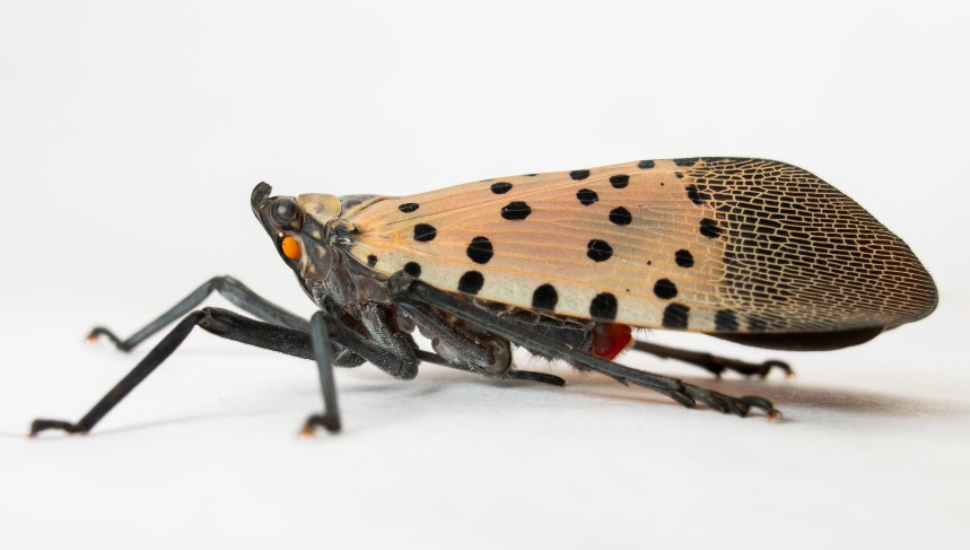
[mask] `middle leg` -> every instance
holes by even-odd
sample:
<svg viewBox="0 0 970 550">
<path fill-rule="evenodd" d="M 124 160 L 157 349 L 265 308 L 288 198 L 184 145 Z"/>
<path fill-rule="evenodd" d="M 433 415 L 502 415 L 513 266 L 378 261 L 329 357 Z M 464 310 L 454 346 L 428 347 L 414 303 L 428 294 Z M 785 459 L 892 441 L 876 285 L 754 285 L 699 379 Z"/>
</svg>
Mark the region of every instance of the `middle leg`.
<svg viewBox="0 0 970 550">
<path fill-rule="evenodd" d="M 107 328 L 99 326 L 91 330 L 88 339 L 94 339 L 103 335 L 123 351 L 129 351 L 145 340 L 188 313 L 200 304 L 214 291 L 219 293 L 236 306 L 263 321 L 301 331 L 308 331 L 310 326 L 308 321 L 263 298 L 239 281 L 229 276 L 217 276 L 207 281 L 174 306 L 131 336 L 123 340 Z"/>
</svg>

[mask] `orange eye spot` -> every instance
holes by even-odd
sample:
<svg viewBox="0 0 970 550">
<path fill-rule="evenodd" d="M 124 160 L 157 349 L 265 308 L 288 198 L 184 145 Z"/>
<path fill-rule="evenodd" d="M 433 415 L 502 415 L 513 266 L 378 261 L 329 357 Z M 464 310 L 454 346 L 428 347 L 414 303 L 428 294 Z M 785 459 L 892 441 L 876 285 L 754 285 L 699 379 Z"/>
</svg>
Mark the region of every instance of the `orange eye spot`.
<svg viewBox="0 0 970 550">
<path fill-rule="evenodd" d="M 284 255 L 291 260 L 296 260 L 300 258 L 301 252 L 300 244 L 294 238 L 287 236 L 282 240 L 281 247 Z"/>
</svg>

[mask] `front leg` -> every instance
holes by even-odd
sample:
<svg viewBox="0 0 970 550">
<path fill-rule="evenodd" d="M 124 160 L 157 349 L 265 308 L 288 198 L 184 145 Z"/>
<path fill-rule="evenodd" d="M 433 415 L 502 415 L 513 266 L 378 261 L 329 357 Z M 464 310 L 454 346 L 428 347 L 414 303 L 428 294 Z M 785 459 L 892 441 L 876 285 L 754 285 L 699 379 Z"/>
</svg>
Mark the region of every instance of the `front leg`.
<svg viewBox="0 0 970 550">
<path fill-rule="evenodd" d="M 392 358 L 373 363 L 380 369 L 394 377 L 405 380 L 414 379 L 418 373 L 418 360 L 415 355 L 414 351 L 417 347 L 410 335 L 400 329 L 397 325 L 391 312 L 384 306 L 374 303 L 368 303 L 360 307 L 360 320 L 362 327 L 366 332 L 365 337 L 377 347 L 386 351 Z"/>
<path fill-rule="evenodd" d="M 306 332 L 254 320 L 232 312 L 216 308 L 206 308 L 189 314 L 157 345 L 83 417 L 76 423 L 59 420 L 38 419 L 32 423 L 30 435 L 34 436 L 47 429 L 58 429 L 73 433 L 88 433 L 109 412 L 140 384 L 180 346 L 196 326 L 218 336 L 270 350 L 307 359 L 315 357 L 310 336 Z M 339 419 L 336 415 L 335 396 L 332 400 L 333 406 L 327 408 L 325 413 L 336 419 L 336 425 L 339 430 Z M 325 391 L 325 403 L 327 392 L 334 392 L 331 376 L 327 382 L 329 389 Z M 321 366 L 322 373 L 327 367 Z"/>
<path fill-rule="evenodd" d="M 294 314 L 262 297 L 241 282 L 230 276 L 217 276 L 206 282 L 166 312 L 126 339 L 119 338 L 113 331 L 101 326 L 96 327 L 88 334 L 88 339 L 93 341 L 100 336 L 106 337 L 120 350 L 127 352 L 198 306 L 213 292 L 217 292 L 237 307 L 265 322 L 305 332 L 309 331 L 310 323 L 305 319 Z M 353 367 L 363 363 L 363 359 L 342 347 L 339 343 L 335 343 L 334 365 L 344 367 Z"/>
<path fill-rule="evenodd" d="M 93 339 L 103 335 L 123 351 L 129 351 L 148 338 L 183 316 L 200 304 L 214 291 L 219 293 L 236 306 L 263 321 L 306 332 L 309 328 L 309 323 L 304 319 L 264 299 L 239 281 L 229 276 L 217 276 L 207 281 L 174 306 L 131 336 L 123 340 L 107 328 L 98 326 L 91 330 L 88 338 Z"/>
<path fill-rule="evenodd" d="M 311 317 L 310 335 L 314 358 L 317 363 L 323 400 L 324 409 L 322 415 L 314 415 L 308 418 L 302 431 L 303 435 L 313 435 L 315 426 L 321 426 L 331 432 L 338 432 L 341 428 L 333 371 L 333 347 L 331 339 L 331 329 L 324 313 L 319 311 Z"/>
<path fill-rule="evenodd" d="M 318 368 L 324 406 L 322 414 L 311 416 L 304 425 L 302 433 L 312 434 L 315 426 L 321 426 L 332 432 L 338 432 L 341 427 L 333 370 L 334 363 L 333 344 L 346 337 L 346 347 L 361 351 L 364 356 L 376 364 L 396 364 L 400 362 L 391 355 L 375 348 L 353 331 L 328 319 L 325 312 L 317 312 L 311 319 L 308 332 L 255 320 L 221 308 L 205 308 L 189 314 L 127 375 L 76 423 L 60 420 L 37 419 L 32 423 L 30 435 L 34 436 L 45 430 L 58 429 L 71 433 L 87 433 L 109 412 L 140 384 L 178 348 L 196 326 L 220 337 L 301 358 L 315 360 Z"/>
<path fill-rule="evenodd" d="M 57 429 L 72 433 L 87 433 L 112 409 L 122 400 L 170 355 L 174 352 L 206 315 L 203 311 L 197 311 L 186 317 L 126 376 L 111 390 L 86 414 L 76 423 L 60 420 L 38 419 L 32 422 L 30 436 L 33 437 L 42 431 L 50 429 Z"/>
</svg>

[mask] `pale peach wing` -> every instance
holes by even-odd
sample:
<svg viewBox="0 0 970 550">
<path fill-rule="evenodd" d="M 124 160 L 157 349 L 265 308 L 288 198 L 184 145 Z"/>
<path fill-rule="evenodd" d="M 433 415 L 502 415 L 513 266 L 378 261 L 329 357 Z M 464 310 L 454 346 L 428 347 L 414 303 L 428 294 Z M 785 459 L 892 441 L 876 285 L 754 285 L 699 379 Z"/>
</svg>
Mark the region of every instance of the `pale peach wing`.
<svg viewBox="0 0 970 550">
<path fill-rule="evenodd" d="M 476 182 L 407 197 L 383 199 L 349 215 L 358 232 L 350 249 L 354 258 L 384 275 L 404 270 L 437 287 L 519 307 L 638 326 L 709 332 L 822 332 L 874 326 L 892 326 L 922 318 L 934 309 L 937 294 L 932 279 L 907 246 L 851 199 L 807 171 L 782 163 L 760 159 L 695 158 L 636 162 L 586 170 L 518 176 Z"/>
</svg>

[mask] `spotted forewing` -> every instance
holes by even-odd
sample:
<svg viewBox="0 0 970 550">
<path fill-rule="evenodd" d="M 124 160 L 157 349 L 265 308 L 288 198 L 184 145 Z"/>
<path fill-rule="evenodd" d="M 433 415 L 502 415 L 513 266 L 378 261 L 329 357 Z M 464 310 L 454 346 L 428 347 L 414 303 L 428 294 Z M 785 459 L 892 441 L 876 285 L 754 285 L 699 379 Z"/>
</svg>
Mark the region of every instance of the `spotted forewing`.
<svg viewBox="0 0 970 550">
<path fill-rule="evenodd" d="M 847 196 L 809 172 L 787 164 L 761 159 L 704 157 L 636 162 L 583 170 L 514 176 L 470 183 L 406 197 L 377 199 L 348 216 L 356 231 L 351 248 L 354 259 L 385 276 L 402 270 L 436 287 L 496 302 L 563 316 L 616 322 L 636 326 L 714 333 L 747 333 L 822 332 L 897 325 L 922 318 L 934 309 L 937 294 L 931 278 L 907 245 Z"/>
</svg>

